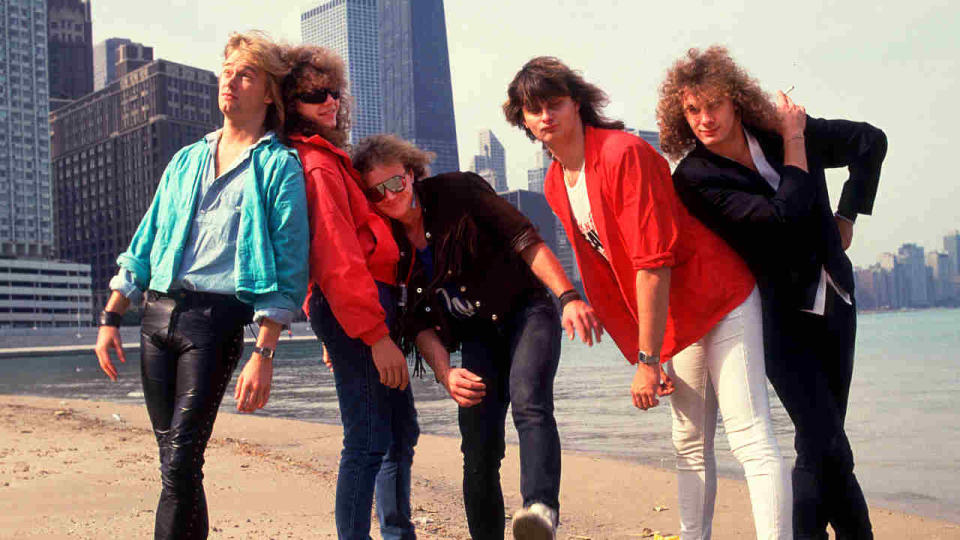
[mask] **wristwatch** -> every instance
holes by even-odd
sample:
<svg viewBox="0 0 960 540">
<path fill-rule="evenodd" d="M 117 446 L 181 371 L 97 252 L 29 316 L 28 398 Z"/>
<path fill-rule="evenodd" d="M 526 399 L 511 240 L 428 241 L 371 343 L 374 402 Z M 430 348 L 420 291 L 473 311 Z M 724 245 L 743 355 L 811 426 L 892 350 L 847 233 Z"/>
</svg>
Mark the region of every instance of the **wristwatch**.
<svg viewBox="0 0 960 540">
<path fill-rule="evenodd" d="M 655 367 L 660 364 L 660 359 L 659 355 L 648 355 L 641 351 L 638 351 L 638 362 L 651 366 Z"/>
<path fill-rule="evenodd" d="M 110 311 L 102 310 L 99 317 L 99 322 L 98 326 L 105 326 L 120 327 L 123 316 L 119 313 Z"/>
<path fill-rule="evenodd" d="M 262 358 L 270 360 L 274 359 L 274 349 L 267 347 L 262 347 L 256 346 L 253 348 L 253 352 L 261 355 Z"/>
</svg>

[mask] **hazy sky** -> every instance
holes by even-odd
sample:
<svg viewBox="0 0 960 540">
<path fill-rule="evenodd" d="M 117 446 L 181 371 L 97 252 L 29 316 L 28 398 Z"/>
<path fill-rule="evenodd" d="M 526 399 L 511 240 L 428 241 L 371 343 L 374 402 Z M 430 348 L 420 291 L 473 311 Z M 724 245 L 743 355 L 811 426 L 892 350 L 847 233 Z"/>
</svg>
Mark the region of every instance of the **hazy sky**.
<svg viewBox="0 0 960 540">
<path fill-rule="evenodd" d="M 608 92 L 612 101 L 607 112 L 632 127 L 654 130 L 657 90 L 666 69 L 690 47 L 722 43 L 770 91 L 796 86 L 790 96 L 814 116 L 868 121 L 886 131 L 889 147 L 873 216 L 862 216 L 857 223 L 851 257 L 857 265 L 871 265 L 881 251 L 895 251 L 902 242 L 914 241 L 929 249 L 942 249 L 942 235 L 960 227 L 960 177 L 949 163 L 950 155 L 960 152 L 960 106 L 960 6 L 948 1 L 875 2 L 834 0 L 784 4 L 766 1 L 716 1 L 556 0 L 447 0 L 445 7 L 461 167 L 467 168 L 477 148 L 477 130 L 490 127 L 506 147 L 508 178 L 511 188 L 526 188 L 526 169 L 533 166 L 537 147 L 504 121 L 500 108 L 508 82 L 527 59 L 544 54 L 558 56 Z M 225 38 L 232 31 L 257 28 L 292 42 L 300 42 L 299 12 L 312 3 L 295 0 L 92 0 L 94 41 L 123 36 L 154 47 L 155 56 L 217 71 Z M 828 176 L 835 203 L 845 174 L 836 171 Z"/>
</svg>

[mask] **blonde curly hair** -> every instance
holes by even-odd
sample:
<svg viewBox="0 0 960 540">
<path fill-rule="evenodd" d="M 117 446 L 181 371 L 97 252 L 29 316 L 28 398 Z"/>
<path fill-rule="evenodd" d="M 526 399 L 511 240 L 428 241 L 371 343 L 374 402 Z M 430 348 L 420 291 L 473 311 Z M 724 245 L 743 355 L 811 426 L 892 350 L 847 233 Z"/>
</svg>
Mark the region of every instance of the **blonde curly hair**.
<svg viewBox="0 0 960 540">
<path fill-rule="evenodd" d="M 412 172 L 414 180 L 420 180 L 430 174 L 429 163 L 435 159 L 436 153 L 422 150 L 412 143 L 392 134 L 377 134 L 365 138 L 352 148 L 352 161 L 354 168 L 364 176 L 378 165 L 388 165 L 395 162 L 402 164 L 404 168 Z"/>
<path fill-rule="evenodd" d="M 659 89 L 659 99 L 657 107 L 657 118 L 660 134 L 660 145 L 664 154 L 674 161 L 678 161 L 695 146 L 696 138 L 685 117 L 683 105 L 685 94 L 689 92 L 703 99 L 709 100 L 725 97 L 730 98 L 744 125 L 760 130 L 775 131 L 778 118 L 776 109 L 768 94 L 760 88 L 759 83 L 733 61 L 725 47 L 714 45 L 704 51 L 693 47 L 667 71 L 666 77 Z"/>
<path fill-rule="evenodd" d="M 286 110 L 285 133 L 290 134 L 297 133 L 310 136 L 317 134 L 339 148 L 347 148 L 351 122 L 352 99 L 347 90 L 348 85 L 345 64 L 338 54 L 332 50 L 323 47 L 311 45 L 298 45 L 284 48 L 283 57 L 290 73 L 284 78 L 282 87 Z M 313 89 L 318 82 L 321 87 L 340 92 L 340 100 L 334 129 L 317 126 L 297 111 L 297 96 L 301 93 Z"/>
</svg>

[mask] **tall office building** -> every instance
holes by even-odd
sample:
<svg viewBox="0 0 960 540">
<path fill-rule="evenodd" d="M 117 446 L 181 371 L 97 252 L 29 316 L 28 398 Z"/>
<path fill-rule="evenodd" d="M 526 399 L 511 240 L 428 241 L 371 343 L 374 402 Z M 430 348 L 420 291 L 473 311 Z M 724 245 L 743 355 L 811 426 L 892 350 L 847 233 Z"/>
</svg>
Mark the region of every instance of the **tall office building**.
<svg viewBox="0 0 960 540">
<path fill-rule="evenodd" d="M 549 168 L 552 163 L 553 158 L 551 153 L 543 146 L 537 154 L 537 161 L 534 168 L 527 171 L 528 189 L 533 192 L 544 193 L 544 182 Z"/>
<path fill-rule="evenodd" d="M 943 237 L 943 248 L 949 259 L 955 281 L 960 284 L 960 276 L 960 231 L 954 230 Z"/>
<path fill-rule="evenodd" d="M 916 244 L 906 243 L 898 249 L 897 260 L 903 269 L 905 294 L 903 298 L 904 304 L 909 307 L 925 307 L 930 305 L 928 278 L 923 248 Z"/>
<path fill-rule="evenodd" d="M 119 46 L 116 51 L 115 70 L 115 75 L 113 80 L 120 78 L 133 71 L 153 61 L 153 49 L 138 43 L 127 43 Z"/>
<path fill-rule="evenodd" d="M 453 104 L 443 0 L 380 0 L 381 89 L 383 94 L 383 130 L 414 142 L 418 147 L 437 153 L 437 158 L 431 167 L 434 174 L 460 169 Z"/>
<path fill-rule="evenodd" d="M 505 151 L 503 146 L 490 129 L 480 130 L 478 139 L 479 145 L 479 153 L 473 157 L 473 170 L 484 176 L 497 193 L 507 191 L 507 186 L 505 156 Z"/>
<path fill-rule="evenodd" d="M 55 109 L 93 91 L 93 65 L 91 9 L 90 0 L 47 0 L 47 11 L 50 109 Z"/>
<path fill-rule="evenodd" d="M 90 94 L 50 114 L 52 133 L 52 160 L 59 257 L 91 265 L 94 304 L 99 309 L 106 301 L 109 278 L 117 271 L 116 258 L 128 245 L 152 198 L 163 171 L 176 151 L 220 126 L 222 118 L 217 101 L 217 78 L 212 72 L 163 60 L 156 60 L 121 77 L 101 90 Z"/>
<path fill-rule="evenodd" d="M 3 0 L 0 10 L 0 257 L 31 257 L 40 258 L 53 256 L 55 249 L 50 172 L 50 150 L 48 116 L 49 81 L 47 67 L 48 41 L 46 19 L 46 2 L 42 0 Z"/>
<path fill-rule="evenodd" d="M 301 12 L 301 38 L 304 43 L 319 45 L 336 51 L 345 62 L 349 76 L 349 89 L 354 99 L 352 124 L 350 140 L 355 143 L 367 136 L 384 131 L 380 72 L 380 42 L 377 0 L 321 0 L 317 6 Z"/>
<path fill-rule="evenodd" d="M 125 38 L 110 38 L 95 45 L 93 51 L 94 90 L 99 90 L 118 78 L 116 68 L 118 57 L 118 47 L 122 45 L 133 44 L 132 40 Z M 152 48 L 150 58 L 152 61 Z"/>
</svg>

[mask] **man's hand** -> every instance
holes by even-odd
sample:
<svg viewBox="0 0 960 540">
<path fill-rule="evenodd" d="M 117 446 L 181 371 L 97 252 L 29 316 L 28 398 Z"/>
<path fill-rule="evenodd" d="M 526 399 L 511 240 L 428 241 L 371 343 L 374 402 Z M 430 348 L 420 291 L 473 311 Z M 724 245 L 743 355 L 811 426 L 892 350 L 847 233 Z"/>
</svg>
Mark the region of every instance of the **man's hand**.
<svg viewBox="0 0 960 540">
<path fill-rule="evenodd" d="M 798 136 L 803 137 L 806 121 L 806 117 L 805 108 L 794 103 L 787 95 L 782 92 L 778 91 L 777 96 L 776 105 L 779 123 L 778 130 L 785 141 Z"/>
<path fill-rule="evenodd" d="M 272 359 L 263 359 L 259 353 L 253 353 L 240 374 L 235 391 L 235 399 L 237 403 L 237 410 L 244 412 L 252 412 L 265 406 L 269 398 L 272 378 Z"/>
<path fill-rule="evenodd" d="M 641 363 L 638 363 L 636 372 L 631 385 L 631 393 L 634 405 L 638 408 L 645 410 L 656 406 L 660 403 L 656 396 L 660 395 L 660 386 L 661 368 Z M 672 391 L 672 380 L 671 382 L 671 393 Z"/>
<path fill-rule="evenodd" d="M 600 343 L 603 332 L 603 328 L 596 316 L 592 307 L 582 300 L 574 300 L 569 302 L 564 306 L 561 321 L 562 326 L 567 333 L 570 340 L 574 339 L 578 333 L 581 337 L 582 341 L 590 346 L 594 344 L 594 335 L 597 343 Z"/>
<path fill-rule="evenodd" d="M 97 342 L 95 346 L 95 353 L 99 361 L 99 365 L 104 372 L 112 381 L 116 382 L 118 378 L 118 373 L 110 357 L 110 349 L 113 349 L 121 363 L 125 363 L 125 356 L 123 350 L 119 329 L 113 326 L 104 325 L 99 327 Z"/>
<path fill-rule="evenodd" d="M 407 387 L 409 380 L 409 374 L 406 359 L 401 351 L 389 336 L 384 336 L 371 347 L 374 364 L 380 376 L 380 382 L 388 387 L 403 390 Z"/>
<path fill-rule="evenodd" d="M 482 381 L 482 378 L 463 368 L 452 368 L 441 374 L 439 378 L 446 388 L 449 394 L 460 407 L 471 407 L 478 404 L 485 395 L 485 385 Z"/>
<path fill-rule="evenodd" d="M 328 369 L 332 374 L 333 368 L 332 360 L 329 354 L 329 352 L 325 345 L 321 345 L 322 349 L 322 362 Z"/>
<path fill-rule="evenodd" d="M 835 216 L 835 220 L 840 234 L 842 244 L 842 248 L 845 252 L 849 248 L 852 243 L 854 231 L 854 224 L 847 219 Z"/>
</svg>

